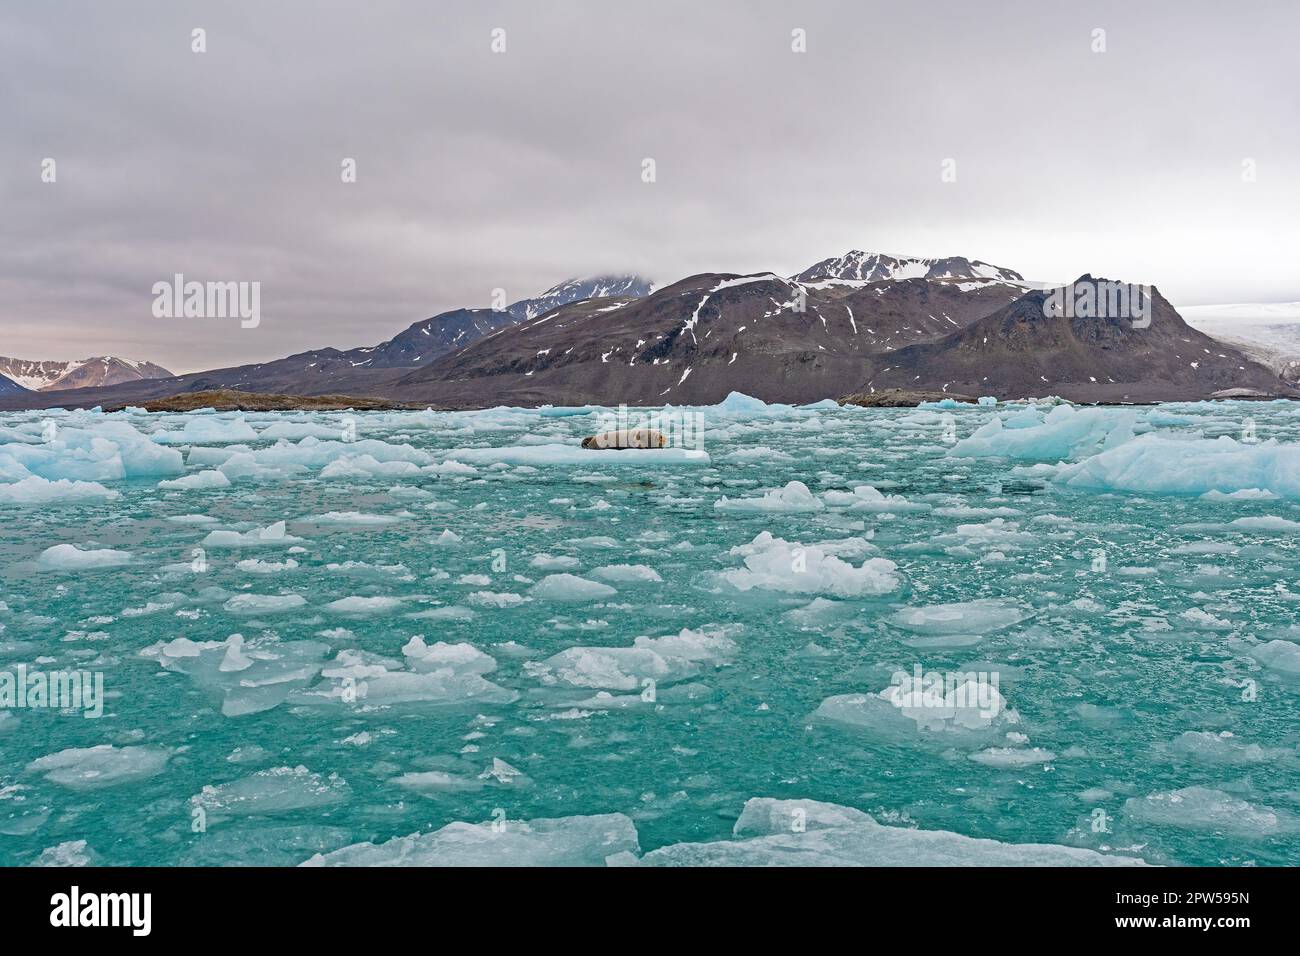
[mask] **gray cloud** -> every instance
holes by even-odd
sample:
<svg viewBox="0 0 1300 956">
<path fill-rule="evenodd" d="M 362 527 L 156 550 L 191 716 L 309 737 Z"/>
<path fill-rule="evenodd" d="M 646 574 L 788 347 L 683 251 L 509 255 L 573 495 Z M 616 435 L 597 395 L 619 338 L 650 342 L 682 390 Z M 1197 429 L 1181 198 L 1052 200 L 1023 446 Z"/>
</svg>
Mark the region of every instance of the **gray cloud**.
<svg viewBox="0 0 1300 956">
<path fill-rule="evenodd" d="M 0 12 L 0 76 L 6 129 L 0 144 L 0 317 L 0 354 L 64 359 L 107 352 L 154 360 L 179 371 L 268 359 L 313 346 L 374 344 L 420 318 L 460 305 L 487 305 L 495 287 L 519 299 L 574 274 L 635 269 L 664 283 L 700 271 L 792 271 L 848 249 L 978 257 L 1041 279 L 1069 279 L 1085 271 L 1158 285 L 1176 303 L 1300 299 L 1300 92 L 1291 45 L 1300 25 L 1295 3 L 1007 3 L 715 2 L 597 3 L 74 3 L 53 1 Z M 261 281 L 262 325 L 242 331 L 234 319 L 153 319 L 150 286 L 178 271 L 193 279 Z M 191 28 L 207 29 L 208 53 L 190 53 Z M 358 160 L 358 183 L 339 181 L 344 156 Z M 40 161 L 56 158 L 58 183 L 40 182 Z M 791 29 L 807 30 L 807 54 L 791 53 Z M 490 52 L 492 28 L 506 29 L 507 53 Z M 1092 29 L 1106 29 L 1107 53 L 1090 51 Z M 642 158 L 656 159 L 657 182 L 641 182 Z M 941 182 L 940 162 L 956 159 L 957 182 Z M 1242 182 L 1244 158 L 1256 160 L 1258 181 Z"/>
</svg>

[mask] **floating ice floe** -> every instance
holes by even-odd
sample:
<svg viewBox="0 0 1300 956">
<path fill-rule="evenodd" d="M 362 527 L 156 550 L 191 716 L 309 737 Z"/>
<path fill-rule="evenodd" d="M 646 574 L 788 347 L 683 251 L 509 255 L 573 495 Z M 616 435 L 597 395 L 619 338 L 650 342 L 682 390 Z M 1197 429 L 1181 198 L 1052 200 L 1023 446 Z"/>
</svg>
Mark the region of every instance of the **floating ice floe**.
<svg viewBox="0 0 1300 956">
<path fill-rule="evenodd" d="M 712 417 L 723 417 L 741 420 L 751 418 L 784 418 L 795 414 L 797 410 L 794 406 L 777 403 L 767 403 L 759 399 L 732 390 L 722 402 L 711 406 L 702 406 L 701 410 Z"/>
<path fill-rule="evenodd" d="M 332 526 L 385 526 L 401 522 L 403 517 L 395 515 L 370 514 L 352 511 L 346 512 L 339 512 L 335 511 L 304 517 L 301 521 L 319 525 Z"/>
<path fill-rule="evenodd" d="M 150 436 L 154 442 L 161 444 L 224 444 L 256 441 L 259 437 L 257 433 L 242 417 L 226 418 L 213 415 L 199 415 L 188 418 L 180 432 L 160 431 Z"/>
<path fill-rule="evenodd" d="M 337 658 L 322 671 L 323 682 L 308 689 L 295 689 L 291 697 L 291 703 L 313 706 L 345 706 L 359 713 L 369 713 L 392 707 L 453 707 L 511 703 L 518 699 L 518 693 L 486 680 L 482 675 L 495 669 L 495 660 L 467 644 L 426 644 L 421 636 L 415 636 L 402 649 L 408 670 L 397 670 L 395 664 L 373 659 L 354 651 L 340 651 Z"/>
<path fill-rule="evenodd" d="M 42 773 L 47 780 L 75 790 L 93 790 L 130 783 L 152 777 L 162 772 L 171 757 L 171 751 L 162 747 L 134 746 L 120 747 L 104 744 L 87 748 L 71 748 L 31 761 L 26 768 L 29 772 Z"/>
<path fill-rule="evenodd" d="M 764 463 L 781 462 L 790 462 L 795 460 L 793 456 L 785 452 L 766 446 L 753 446 L 730 453 L 727 457 L 727 461 L 740 462 L 760 462 Z"/>
<path fill-rule="evenodd" d="M 940 549 L 954 556 L 976 556 L 981 552 L 999 551 L 1005 553 L 1036 547 L 1046 538 L 1052 536 L 1022 530 L 1021 524 L 998 517 L 982 523 L 972 523 L 957 525 L 953 531 L 933 536 L 927 540 L 914 543 L 908 548 L 916 550 Z M 1068 532 L 1062 532 L 1059 536 L 1068 536 Z"/>
<path fill-rule="evenodd" d="M 203 463 L 214 466 L 232 479 L 249 477 L 261 480 L 277 480 L 314 471 L 319 472 L 336 461 L 348 459 L 352 464 L 339 466 L 340 473 L 332 477 L 347 476 L 358 468 L 364 469 L 370 461 L 375 463 L 375 477 L 384 477 L 383 463 L 406 462 L 416 466 L 428 465 L 432 460 L 431 455 L 408 444 L 393 444 L 375 439 L 352 441 L 335 440 L 327 441 L 309 436 L 297 442 L 281 441 L 272 446 L 254 449 L 244 445 L 230 446 L 224 449 L 204 448 L 200 457 L 195 455 L 201 449 L 192 449 L 190 456 L 191 464 Z M 410 474 L 409 469 L 396 469 L 403 474 Z"/>
<path fill-rule="evenodd" d="M 1300 444 L 1240 443 L 1225 435 L 1215 439 L 1170 437 L 1162 435 L 1148 434 L 1077 463 L 1059 466 L 1050 474 L 1055 486 L 1093 491 L 1122 491 L 1151 494 L 1203 495 L 1211 491 L 1227 494 L 1242 491 L 1264 491 L 1282 498 L 1300 498 Z"/>
<path fill-rule="evenodd" d="M 82 418 L 87 427 L 69 425 L 59 429 L 54 440 L 37 444 L 10 442 L 0 447 L 0 475 L 14 481 L 33 475 L 52 480 L 64 479 L 102 482 L 141 477 L 181 475 L 185 469 L 181 452 L 159 446 L 127 422 Z"/>
<path fill-rule="evenodd" d="M 659 573 L 646 565 L 636 564 L 615 564 L 594 568 L 591 572 L 594 576 L 617 583 L 660 583 L 663 579 Z"/>
<path fill-rule="evenodd" d="M 1284 760 L 1295 760 L 1300 754 L 1295 748 L 1264 747 L 1257 743 L 1244 741 L 1228 731 L 1189 731 L 1182 734 L 1171 743 L 1170 750 L 1173 754 L 1199 762 L 1230 765 L 1245 765 L 1260 764 Z"/>
<path fill-rule="evenodd" d="M 230 481 L 223 472 L 216 470 L 204 470 L 173 479 L 164 479 L 157 484 L 159 488 L 165 490 L 196 490 L 224 488 L 230 486 Z"/>
<path fill-rule="evenodd" d="M 448 460 L 436 464 L 425 466 L 422 471 L 443 478 L 466 478 L 479 475 L 479 471 L 472 466 L 456 460 Z"/>
<path fill-rule="evenodd" d="M 565 571 L 579 567 L 580 563 L 578 559 L 570 556 L 557 556 L 546 553 L 539 553 L 530 560 L 529 566 L 545 571 Z"/>
<path fill-rule="evenodd" d="M 547 574 L 529 590 L 530 596 L 542 600 L 569 602 L 579 602 L 604 600 L 617 594 L 616 589 L 605 584 L 567 573 Z"/>
<path fill-rule="evenodd" d="M 970 637 L 977 640 L 985 635 L 1005 629 L 1026 619 L 1031 613 L 1014 604 L 993 599 L 982 599 L 974 601 L 904 608 L 894 613 L 889 619 L 893 625 L 916 634 L 919 639 L 909 642 L 916 646 L 930 646 L 951 644 L 953 638 Z M 955 643 L 974 643 L 959 641 Z"/>
<path fill-rule="evenodd" d="M 454 822 L 433 832 L 391 839 L 381 844 L 359 843 L 325 854 L 318 854 L 305 861 L 304 866 L 604 866 L 609 857 L 625 858 L 634 856 L 640 849 L 636 830 L 631 818 L 619 813 L 523 821 L 491 820 L 481 823 Z"/>
<path fill-rule="evenodd" d="M 532 598 L 509 592 L 475 591 L 466 595 L 464 600 L 468 603 L 481 607 L 507 608 L 517 606 L 533 599 Z"/>
<path fill-rule="evenodd" d="M 851 604 L 818 597 L 806 605 L 786 612 L 782 615 L 783 619 L 799 627 L 815 629 L 827 626 L 856 612 L 857 608 Z"/>
<path fill-rule="evenodd" d="M 418 619 L 461 623 L 473 620 L 477 617 L 476 613 L 469 608 L 455 605 L 425 609 L 405 615 L 408 619 Z"/>
<path fill-rule="evenodd" d="M 301 607 L 307 603 L 305 598 L 297 594 L 268 595 L 264 594 L 242 593 L 231 597 L 222 605 L 228 613 L 239 615 L 255 615 L 281 613 Z"/>
<path fill-rule="evenodd" d="M 1030 406 L 1008 415 L 996 416 L 968 437 L 954 444 L 946 453 L 952 457 L 1003 457 L 1017 459 L 1065 459 L 1100 450 L 1113 449 L 1134 439 L 1135 412 L 1109 409 L 1077 409 L 1069 405 L 1058 405 L 1045 414 L 1038 406 Z"/>
<path fill-rule="evenodd" d="M 928 504 L 909 501 L 900 495 L 887 495 L 870 485 L 855 486 L 852 492 L 830 491 L 823 493 L 822 498 L 827 505 L 833 508 L 846 508 L 850 511 L 857 511 L 879 513 L 901 513 L 930 511 L 932 506 Z"/>
<path fill-rule="evenodd" d="M 439 794 L 481 790 L 488 784 L 477 778 L 456 774 L 446 771 L 422 771 L 405 773 L 392 778 L 389 782 L 398 787 L 420 794 Z"/>
<path fill-rule="evenodd" d="M 1215 490 L 1208 491 L 1200 495 L 1201 500 L 1212 501 L 1264 500 L 1273 500 L 1280 497 L 1269 490 L 1255 488 L 1248 488 L 1226 493 Z"/>
<path fill-rule="evenodd" d="M 738 648 L 732 636 L 740 631 L 738 627 L 710 627 L 697 630 L 683 629 L 677 634 L 657 638 L 637 637 L 632 647 L 572 647 L 540 662 L 525 663 L 525 672 L 538 679 L 545 685 L 620 691 L 639 691 L 649 682 L 668 684 L 695 676 L 701 666 L 725 664 Z"/>
<path fill-rule="evenodd" d="M 166 670 L 188 675 L 200 688 L 221 697 L 223 716 L 236 717 L 268 710 L 282 703 L 291 692 L 308 684 L 319 674 L 328 645 L 318 641 L 296 641 L 260 640 L 246 643 L 241 635 L 233 634 L 224 641 L 196 642 L 184 637 L 156 644 L 140 652 L 141 656 L 155 660 Z"/>
<path fill-rule="evenodd" d="M 335 773 L 325 777 L 299 764 L 295 767 L 280 767 L 264 770 L 225 784 L 206 786 L 189 800 L 193 810 L 202 810 L 209 824 L 231 817 L 269 815 L 331 806 L 347 801 L 351 793 L 346 782 Z"/>
<path fill-rule="evenodd" d="M 968 759 L 985 766 L 1001 768 L 1018 768 L 1046 764 L 1056 759 L 1056 753 L 1039 748 L 997 747 L 991 747 L 968 755 Z"/>
<path fill-rule="evenodd" d="M 882 558 L 869 558 L 857 567 L 828 552 L 820 545 L 804 545 L 775 537 L 765 530 L 757 535 L 749 545 L 733 548 L 731 553 L 744 555 L 744 568 L 720 572 L 719 578 L 740 591 L 760 590 L 799 594 L 823 594 L 847 598 L 874 597 L 894 591 L 900 586 L 896 563 Z"/>
<path fill-rule="evenodd" d="M 731 499 L 725 496 L 715 502 L 714 509 L 732 512 L 784 513 L 800 513 L 822 511 L 826 505 L 811 493 L 807 485 L 799 481 L 790 481 L 783 488 L 766 492 L 761 498 L 751 498 Z"/>
<path fill-rule="evenodd" d="M 311 422 L 277 421 L 264 428 L 258 435 L 259 441 L 277 441 L 282 439 L 296 441 L 309 437 L 326 440 L 340 437 L 343 428 L 324 425 Z"/>
<path fill-rule="evenodd" d="M 703 466 L 710 463 L 709 455 L 701 450 L 676 447 L 649 449 L 586 449 L 576 444 L 546 444 L 475 448 L 454 448 L 445 453 L 457 462 L 481 465 L 499 463 L 544 467 L 577 465 L 606 467 L 617 465 L 633 465 L 639 467 L 650 465 L 678 466 L 683 465 Z"/>
<path fill-rule="evenodd" d="M 379 461 L 374 456 L 366 454 L 357 456 L 344 456 L 326 464 L 319 474 L 320 479 L 343 479 L 362 480 L 374 478 L 390 479 L 397 477 L 408 477 L 421 474 L 421 467 L 412 462 L 403 460 Z"/>
<path fill-rule="evenodd" d="M 98 865 L 99 855 L 88 846 L 88 840 L 80 840 L 66 841 L 55 846 L 45 848 L 30 865 L 34 867 L 84 867 Z"/>
<path fill-rule="evenodd" d="M 279 573 L 299 568 L 299 562 L 291 558 L 287 558 L 283 561 L 277 562 L 249 558 L 240 560 L 236 564 L 236 568 L 241 571 L 249 573 L 266 574 Z"/>
<path fill-rule="evenodd" d="M 1253 804 L 1242 799 L 1212 788 L 1192 786 L 1177 790 L 1128 799 L 1124 805 L 1124 818 L 1133 823 L 1182 829 L 1207 830 L 1245 839 L 1270 837 L 1300 833 L 1300 817 L 1291 812 Z"/>
<path fill-rule="evenodd" d="M 82 549 L 70 544 L 60 544 L 45 549 L 37 559 L 37 564 L 46 568 L 71 571 L 93 570 L 118 567 L 129 564 L 132 559 L 130 552 L 113 549 Z"/>
<path fill-rule="evenodd" d="M 304 539 L 287 534 L 285 521 L 278 521 L 264 528 L 255 528 L 244 533 L 227 530 L 213 530 L 201 541 L 202 547 L 211 548 L 274 547 L 301 543 Z"/>
<path fill-rule="evenodd" d="M 428 646 L 420 634 L 411 638 L 402 650 L 410 669 L 418 673 L 485 674 L 496 670 L 496 661 L 489 655 L 466 643 L 450 644 L 440 641 Z"/>
<path fill-rule="evenodd" d="M 76 502 L 96 500 L 112 500 L 120 497 L 120 493 L 97 482 L 64 479 L 50 480 L 36 475 L 32 475 L 15 482 L 0 484 L 0 504 L 33 506 L 67 502 Z"/>
<path fill-rule="evenodd" d="M 1286 640 L 1276 639 L 1253 647 L 1249 652 L 1259 663 L 1285 678 L 1296 680 L 1300 680 L 1300 645 Z"/>
<path fill-rule="evenodd" d="M 947 686 L 939 687 L 917 680 L 912 675 L 898 673 L 893 684 L 876 694 L 846 694 L 826 698 L 812 714 L 814 720 L 888 739 L 906 741 L 928 736 L 940 741 L 957 740 L 991 743 L 1019 723 L 1019 714 L 1010 708 L 996 685 L 978 681 L 969 674 Z"/>
<path fill-rule="evenodd" d="M 332 601 L 325 605 L 324 610 L 339 614 L 357 616 L 370 616 L 390 613 L 400 608 L 403 602 L 403 598 L 390 596 L 358 596 L 354 595 Z"/>
<path fill-rule="evenodd" d="M 1088 849 L 1049 844 L 1011 844 L 938 830 L 926 830 L 882 825 L 868 814 L 855 809 L 817 801 L 756 798 L 749 800 L 733 829 L 733 839 L 704 843 L 680 843 L 650 851 L 638 863 L 647 866 L 1145 866 L 1140 858 L 1104 854 Z"/>
<path fill-rule="evenodd" d="M 1235 519 L 1227 524 L 1228 530 L 1251 532 L 1293 534 L 1300 531 L 1300 522 L 1273 515 L 1266 516 L 1248 516 Z"/>
</svg>

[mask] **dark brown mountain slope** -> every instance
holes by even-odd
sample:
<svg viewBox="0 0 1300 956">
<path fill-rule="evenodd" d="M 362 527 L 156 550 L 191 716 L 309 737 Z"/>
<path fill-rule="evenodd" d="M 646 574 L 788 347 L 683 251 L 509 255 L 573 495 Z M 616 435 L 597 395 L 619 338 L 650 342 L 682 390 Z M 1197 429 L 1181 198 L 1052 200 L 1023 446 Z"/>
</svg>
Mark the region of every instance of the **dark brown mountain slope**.
<svg viewBox="0 0 1300 956">
<path fill-rule="evenodd" d="M 873 366 L 872 356 L 955 331 L 1012 300 L 1022 289 L 999 281 L 946 281 L 915 279 L 900 281 L 803 283 L 768 273 L 756 275 L 707 274 L 690 277 L 638 300 L 591 300 L 559 308 L 537 319 L 499 331 L 394 382 L 392 394 L 401 400 L 472 406 L 488 405 L 713 403 L 735 389 L 769 401 L 806 402 L 841 395 L 860 385 Z"/>
<path fill-rule="evenodd" d="M 901 349 L 884 358 L 859 390 L 870 392 L 892 388 L 925 389 L 1008 398 L 1054 395 L 1085 402 L 1201 400 L 1227 388 L 1248 388 L 1283 396 L 1294 393 L 1275 373 L 1232 348 L 1189 327 L 1170 303 L 1153 288 L 1149 327 L 1136 327 L 1131 318 L 1047 315 L 1044 305 L 1050 291 L 1031 291 L 1004 308 L 938 340 Z M 1071 288 L 1097 287 L 1106 281 L 1083 275 Z"/>
</svg>

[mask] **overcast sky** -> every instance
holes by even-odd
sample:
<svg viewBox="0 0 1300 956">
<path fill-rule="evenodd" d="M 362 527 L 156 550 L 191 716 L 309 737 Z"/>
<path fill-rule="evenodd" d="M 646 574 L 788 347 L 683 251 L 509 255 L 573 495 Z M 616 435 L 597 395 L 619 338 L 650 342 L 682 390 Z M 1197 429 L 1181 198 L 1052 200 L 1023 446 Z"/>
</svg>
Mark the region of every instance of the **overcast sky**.
<svg viewBox="0 0 1300 956">
<path fill-rule="evenodd" d="M 1084 272 L 1157 285 L 1175 304 L 1300 300 L 1300 3 L 1286 2 L 797 2 L 460 2 L 41 2 L 4 4 L 0 26 L 0 353 L 38 360 L 121 354 L 184 371 L 270 359 L 311 347 L 373 345 L 419 319 L 458 306 L 489 306 L 494 288 L 521 299 L 572 275 L 635 270 L 663 284 L 702 271 L 791 273 L 852 248 L 924 256 L 964 255 L 1012 268 L 1033 279 L 1068 280 Z M 243 330 L 236 319 L 155 319 L 151 286 L 180 272 L 188 279 L 261 282 L 261 325 Z M 344 157 L 357 160 L 357 183 L 340 181 Z M 191 52 L 193 28 L 206 29 L 207 53 Z M 806 30 L 806 53 L 792 52 L 792 30 Z M 56 182 L 41 182 L 44 158 L 56 160 Z M 505 53 L 491 51 L 493 28 L 505 29 Z M 656 182 L 642 182 L 643 159 L 655 159 Z M 943 182 L 944 160 L 955 160 L 956 182 Z M 1105 29 L 1105 53 L 1093 52 L 1095 29 Z M 1243 179 L 1243 160 L 1254 161 L 1255 182 Z"/>
</svg>

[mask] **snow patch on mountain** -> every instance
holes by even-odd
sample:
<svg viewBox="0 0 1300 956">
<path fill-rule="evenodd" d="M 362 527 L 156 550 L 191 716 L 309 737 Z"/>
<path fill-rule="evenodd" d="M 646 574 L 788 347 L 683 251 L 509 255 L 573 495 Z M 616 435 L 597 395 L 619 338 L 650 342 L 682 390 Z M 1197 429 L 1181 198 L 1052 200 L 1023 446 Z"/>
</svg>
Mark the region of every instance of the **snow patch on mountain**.
<svg viewBox="0 0 1300 956">
<path fill-rule="evenodd" d="M 938 280 L 993 281 L 1011 284 L 1024 284 L 1024 279 L 1020 274 L 1011 270 L 963 257 L 923 258 L 890 255 L 853 250 L 843 255 L 822 260 L 792 278 L 800 281 L 813 282 L 830 280 L 862 282 L 899 281 L 916 278 Z"/>
</svg>

